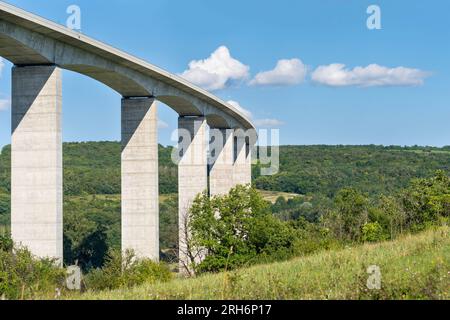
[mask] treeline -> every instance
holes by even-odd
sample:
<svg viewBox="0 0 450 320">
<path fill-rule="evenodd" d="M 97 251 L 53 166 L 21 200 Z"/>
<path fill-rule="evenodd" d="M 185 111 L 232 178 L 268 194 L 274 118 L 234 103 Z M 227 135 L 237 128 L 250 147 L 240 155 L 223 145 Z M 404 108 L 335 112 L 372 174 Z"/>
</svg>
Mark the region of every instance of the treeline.
<svg viewBox="0 0 450 320">
<path fill-rule="evenodd" d="M 63 150 L 64 182 L 64 194 L 68 196 L 102 194 L 121 194 L 121 188 L 120 174 L 121 166 L 121 145 L 117 142 L 82 142 L 80 143 L 63 143 Z M 177 167 L 171 160 L 172 147 L 159 147 L 160 194 L 169 194 L 177 192 Z M 0 194 L 10 193 L 10 180 L 11 146 L 7 146 L 3 148 L 0 157 Z"/>
<path fill-rule="evenodd" d="M 211 198 L 206 193 L 197 197 L 190 211 L 189 236 L 186 248 L 201 248 L 202 252 L 195 249 L 187 249 L 184 253 L 191 260 L 185 265 L 186 273 L 193 269 L 196 273 L 224 271 L 258 263 L 284 260 L 320 251 L 340 248 L 366 242 L 377 242 L 395 239 L 402 234 L 419 232 L 435 226 L 448 225 L 450 214 L 450 178 L 442 171 L 438 171 L 432 178 L 413 179 L 407 188 L 390 195 L 382 195 L 375 200 L 353 188 L 345 188 L 339 191 L 328 208 L 312 219 L 298 214 L 290 216 L 286 215 L 287 210 L 303 207 L 307 209 L 313 206 L 299 198 L 286 201 L 281 197 L 271 208 L 256 190 L 248 187 L 238 186 L 227 195 Z M 197 256 L 207 256 L 199 263 Z M 284 219 L 277 219 L 282 211 Z"/>
<path fill-rule="evenodd" d="M 357 146 L 285 146 L 280 149 L 281 171 L 275 176 L 259 176 L 258 164 L 253 167 L 254 185 L 259 189 L 298 193 L 299 196 L 289 200 L 280 197 L 274 205 L 269 205 L 269 212 L 281 222 L 302 224 L 307 231 L 296 235 L 302 241 L 296 241 L 297 252 L 307 252 L 332 245 L 336 239 L 354 241 L 390 239 L 402 231 L 421 227 L 442 213 L 436 214 L 447 208 L 448 191 L 443 187 L 426 198 L 423 192 L 430 183 L 434 186 L 439 185 L 429 181 L 439 169 L 441 179 L 450 175 L 450 148 Z M 108 250 L 120 248 L 120 156 L 121 148 L 119 142 L 90 142 L 86 143 L 64 143 L 64 246 L 65 262 L 71 264 L 77 261 L 86 270 L 104 265 Z M 160 244 L 162 257 L 167 261 L 174 261 L 178 239 L 177 166 L 171 162 L 172 147 L 159 146 L 160 174 L 160 193 L 164 195 L 160 203 Z M 7 145 L 0 155 L 0 234 L 10 223 L 10 164 L 11 148 Z M 317 240 L 326 230 L 334 237 Z M 407 215 L 412 212 L 425 213 L 423 217 L 417 214 L 412 217 Z M 354 229 L 354 220 L 349 224 L 348 219 L 356 219 L 359 226 Z M 354 203 L 354 207 L 346 208 L 346 203 Z M 389 219 L 396 218 L 396 224 Z"/>
<path fill-rule="evenodd" d="M 280 172 L 273 176 L 260 176 L 259 164 L 253 167 L 254 184 L 258 189 L 288 192 L 306 195 L 311 194 L 322 195 L 332 199 L 340 189 L 347 187 L 353 187 L 372 196 L 394 192 L 406 187 L 411 179 L 429 177 L 438 169 L 450 174 L 450 147 L 438 148 L 433 147 L 363 146 L 322 146 L 280 146 Z M 120 159 L 121 147 L 119 142 L 88 142 L 84 143 L 63 143 L 64 165 L 64 194 L 72 196 L 90 194 L 120 194 Z M 171 194 L 177 192 L 177 167 L 171 160 L 172 147 L 164 147 L 159 145 L 160 194 Z M 0 155 L 0 194 L 8 194 L 10 190 L 10 146 L 5 146 Z"/>
<path fill-rule="evenodd" d="M 425 147 L 415 147 L 351 146 L 280 146 L 280 172 L 273 176 L 259 176 L 259 165 L 253 168 L 254 185 L 259 189 L 289 192 L 306 195 L 311 194 L 322 195 L 332 199 L 341 188 L 352 187 L 371 196 L 395 192 L 408 186 L 411 179 L 429 177 L 437 170 L 442 170 L 448 174 L 450 170 L 450 147 L 441 148 Z"/>
</svg>

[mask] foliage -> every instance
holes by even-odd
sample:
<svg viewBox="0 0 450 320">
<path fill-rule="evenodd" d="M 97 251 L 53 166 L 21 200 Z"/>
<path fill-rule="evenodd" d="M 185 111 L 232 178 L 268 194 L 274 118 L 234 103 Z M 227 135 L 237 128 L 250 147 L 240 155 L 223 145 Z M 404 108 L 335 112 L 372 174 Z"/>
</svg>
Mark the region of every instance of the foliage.
<svg viewBox="0 0 450 320">
<path fill-rule="evenodd" d="M 164 249 L 176 249 L 178 246 L 178 197 L 175 195 L 166 197 L 160 201 L 160 209 L 159 207 L 160 215 L 160 247 Z"/>
<path fill-rule="evenodd" d="M 435 176 L 429 179 L 414 179 L 411 184 L 411 186 L 401 193 L 401 203 L 406 213 L 405 222 L 406 226 L 416 230 L 422 230 L 431 225 L 439 221 L 441 217 L 447 219 L 450 215 L 450 178 L 442 171 L 438 171 Z"/>
<path fill-rule="evenodd" d="M 191 234 L 193 247 L 202 248 L 207 252 L 205 259 L 198 264 L 194 263 L 194 267 L 197 272 L 228 270 L 250 263 L 259 255 L 271 256 L 276 254 L 285 256 L 287 251 L 291 250 L 294 240 L 294 230 L 271 215 L 268 204 L 264 201 L 256 190 L 247 186 L 236 186 L 227 195 L 210 198 L 206 193 L 198 196 L 191 207 L 188 226 Z"/>
<path fill-rule="evenodd" d="M 121 146 L 119 142 L 82 142 L 78 143 L 63 143 L 64 191 L 64 195 L 78 196 L 88 194 L 120 194 L 121 187 L 120 176 L 120 164 Z M 169 194 L 177 191 L 177 167 L 171 160 L 172 147 L 164 147 L 159 145 L 160 181 L 160 192 L 163 194 Z M 8 194 L 10 190 L 10 180 L 11 146 L 9 145 L 4 147 L 0 155 L 0 194 Z M 2 202 L 0 200 L 0 211 Z"/>
<path fill-rule="evenodd" d="M 153 283 L 157 281 L 165 282 L 173 278 L 166 264 L 158 263 L 148 259 L 137 259 L 133 251 L 126 251 L 123 256 L 121 252 L 117 250 L 112 250 L 109 253 L 104 266 L 102 269 L 94 269 L 87 275 L 85 280 L 87 289 L 92 290 L 99 290 L 123 288 L 128 288 L 145 283 Z"/>
<path fill-rule="evenodd" d="M 7 299 L 33 299 L 46 297 L 49 298 L 54 298 L 56 289 L 62 289 L 64 284 L 65 277 L 65 273 L 64 269 L 57 267 L 55 260 L 49 259 L 37 259 L 25 248 L 15 248 L 12 251 L 12 241 L 4 237 L 0 237 L 0 297 Z"/>
<path fill-rule="evenodd" d="M 126 300 L 130 299 L 181 300 L 187 299 L 194 300 L 217 299 L 244 300 L 354 300 L 369 299 L 402 300 L 415 299 L 448 300 L 450 296 L 450 236 L 449 226 L 436 229 L 431 229 L 421 234 L 404 236 L 394 241 L 375 244 L 367 244 L 340 250 L 325 251 L 306 257 L 297 258 L 289 261 L 251 267 L 219 274 L 208 274 L 195 278 L 179 279 L 166 283 L 145 284 L 132 290 L 119 290 L 89 293 L 74 297 L 84 299 L 117 299 Z M 378 265 L 382 273 L 382 290 L 368 290 L 366 285 L 369 275 L 366 269 L 371 265 Z"/>
<path fill-rule="evenodd" d="M 341 189 L 351 187 L 373 198 L 382 194 L 392 194 L 408 186 L 411 179 L 429 177 L 437 170 L 443 170 L 448 176 L 450 172 L 450 152 L 447 148 L 417 147 L 377 146 L 373 145 L 363 146 L 330 146 L 319 145 L 315 146 L 280 146 L 280 172 L 273 176 L 259 176 L 260 171 L 256 165 L 253 169 L 254 184 L 258 189 L 288 192 L 306 195 L 322 195 L 333 199 Z"/>
<path fill-rule="evenodd" d="M 121 224 L 120 217 L 120 197 L 110 195 L 102 196 L 66 197 L 64 203 L 64 260 L 66 264 L 73 264 L 78 263 L 84 271 L 88 271 L 92 268 L 98 268 L 102 266 L 109 249 L 120 249 L 120 228 Z"/>
<path fill-rule="evenodd" d="M 0 251 L 9 252 L 11 252 L 13 249 L 14 244 L 10 236 L 8 235 L 6 235 L 0 234 Z"/>
<path fill-rule="evenodd" d="M 338 239 L 350 241 L 359 241 L 361 238 L 361 232 L 362 226 L 368 221 L 368 214 L 369 202 L 367 197 L 356 190 L 352 188 L 345 188 L 338 193 L 334 201 L 334 210 L 330 210 L 324 218 L 324 224 L 331 229 Z"/>
<path fill-rule="evenodd" d="M 293 256 L 299 257 L 313 254 L 321 251 L 330 250 L 337 250 L 343 247 L 343 243 L 331 233 L 329 229 L 317 223 L 311 223 L 302 218 L 298 219 L 300 220 L 290 222 L 298 232 L 294 244 L 293 252 L 294 252 Z"/>
<path fill-rule="evenodd" d="M 377 222 L 372 222 L 374 223 L 366 223 L 362 228 L 362 241 L 365 242 L 378 242 L 384 240 L 383 229 L 381 225 Z"/>
<path fill-rule="evenodd" d="M 120 250 L 121 244 L 121 230 L 120 195 L 97 195 L 91 196 L 87 195 L 83 196 L 65 197 L 64 204 L 64 260 L 66 264 L 70 265 L 76 262 L 87 272 L 92 268 L 98 268 L 102 266 L 109 250 Z M 173 251 L 177 248 L 178 242 L 178 201 L 175 195 L 161 197 L 160 204 L 160 246 L 163 253 L 162 258 L 166 261 L 171 261 L 175 259 Z"/>
<path fill-rule="evenodd" d="M 320 250 L 333 249 L 367 240 L 364 233 L 369 231 L 367 226 L 379 225 L 383 231 L 375 237 L 382 239 L 393 239 L 407 232 L 416 232 L 449 220 L 450 196 L 449 180 L 450 148 L 412 147 L 350 146 L 282 146 L 281 151 L 281 169 L 278 175 L 267 177 L 259 176 L 259 164 L 253 167 L 254 185 L 261 189 L 294 192 L 299 196 L 287 200 L 281 196 L 272 206 L 265 203 L 261 214 L 243 219 L 244 222 L 253 221 L 236 229 L 243 234 L 252 235 L 251 245 L 247 245 L 247 238 L 239 238 L 240 233 L 229 237 L 221 248 L 217 248 L 222 258 L 211 262 L 211 267 L 202 266 L 207 270 L 220 270 L 226 266 L 232 268 L 242 265 L 286 259 L 292 256 L 311 254 Z M 64 260 L 66 264 L 78 263 L 85 272 L 102 266 L 109 250 L 119 250 L 120 243 L 120 143 L 115 142 L 64 143 Z M 175 261 L 178 241 L 178 204 L 176 196 L 164 196 L 160 205 L 161 257 L 166 261 Z M 0 155 L 0 234 L 9 232 L 5 226 L 10 226 L 10 166 L 11 146 L 5 146 Z M 160 174 L 160 189 L 162 194 L 177 192 L 177 166 L 170 161 L 171 148 L 159 146 Z M 230 199 L 220 204 L 217 199 L 209 203 L 205 201 L 205 206 L 229 206 L 230 210 L 245 213 Z M 226 233 L 233 229 L 222 227 L 218 231 Z M 432 176 L 437 169 L 442 169 L 436 176 Z M 220 223 L 232 223 L 231 219 Z M 232 213 L 222 209 L 227 215 Z"/>
<path fill-rule="evenodd" d="M 329 198 L 319 195 L 304 197 L 306 196 L 298 196 L 287 200 L 283 197 L 279 197 L 275 203 L 271 208 L 271 210 L 275 216 L 284 221 L 297 220 L 303 218 L 309 222 L 314 223 L 318 223 L 326 209 L 330 207 L 332 202 Z"/>
</svg>

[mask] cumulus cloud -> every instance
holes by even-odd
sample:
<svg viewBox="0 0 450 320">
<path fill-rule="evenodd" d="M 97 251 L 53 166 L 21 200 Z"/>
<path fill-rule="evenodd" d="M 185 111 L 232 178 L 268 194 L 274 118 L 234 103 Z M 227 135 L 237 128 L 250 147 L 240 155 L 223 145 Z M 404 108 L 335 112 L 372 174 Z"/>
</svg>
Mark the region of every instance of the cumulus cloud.
<svg viewBox="0 0 450 320">
<path fill-rule="evenodd" d="M 281 121 L 276 119 L 272 119 L 268 118 L 269 119 L 258 119 L 254 120 L 254 122 L 255 126 L 260 127 L 279 127 L 284 125 L 285 124 Z"/>
<path fill-rule="evenodd" d="M 252 118 L 252 113 L 248 110 L 242 107 L 238 102 L 231 100 L 227 102 L 229 104 L 243 114 L 248 118 Z"/>
<path fill-rule="evenodd" d="M 235 82 L 247 79 L 249 75 L 250 68 L 232 57 L 229 50 L 226 46 L 221 46 L 212 53 L 209 58 L 202 60 L 194 60 L 189 63 L 189 68 L 180 75 L 187 80 L 207 90 L 213 91 L 223 89 L 232 83 Z"/>
<path fill-rule="evenodd" d="M 274 69 L 272 70 L 258 73 L 250 82 L 250 85 L 261 85 L 259 86 L 272 85 L 282 86 L 287 85 L 293 85 L 301 83 L 305 80 L 305 77 L 307 72 L 307 68 L 300 59 L 284 59 L 278 61 Z"/>
<path fill-rule="evenodd" d="M 379 64 L 372 64 L 365 67 L 356 67 L 352 69 L 348 69 L 344 64 L 331 64 L 324 66 L 320 66 L 313 72 L 311 77 L 313 81 L 319 84 L 336 87 L 349 86 L 359 86 L 363 87 L 382 86 L 416 86 L 423 85 L 424 79 L 430 75 L 429 73 L 421 70 L 403 67 L 390 68 L 378 65 Z"/>
<path fill-rule="evenodd" d="M 254 119 L 253 122 L 256 127 L 279 127 L 285 124 L 281 121 L 276 119 Z M 253 117 L 252 113 L 248 110 L 241 106 L 238 102 L 231 100 L 227 102 L 229 104 L 235 108 L 240 112 L 246 116 L 247 118 L 252 119 Z"/>
<path fill-rule="evenodd" d="M 8 110 L 10 106 L 10 100 L 6 99 L 0 99 L 0 111 Z"/>
</svg>

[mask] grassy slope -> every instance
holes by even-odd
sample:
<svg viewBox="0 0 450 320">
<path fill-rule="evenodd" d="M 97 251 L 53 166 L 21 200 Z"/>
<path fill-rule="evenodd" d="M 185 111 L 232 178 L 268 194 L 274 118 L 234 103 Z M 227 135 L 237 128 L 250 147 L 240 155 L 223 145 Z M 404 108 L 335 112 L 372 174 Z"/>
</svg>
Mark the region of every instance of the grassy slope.
<svg viewBox="0 0 450 320">
<path fill-rule="evenodd" d="M 97 293 L 86 293 L 81 295 L 81 299 L 414 299 L 450 299 L 450 227 L 443 227 L 439 229 L 412 236 L 408 236 L 393 242 L 361 246 L 338 251 L 327 252 L 286 262 L 257 266 L 231 273 L 208 275 L 193 279 L 178 279 L 170 282 L 143 286 L 132 289 Z M 366 290 L 367 269 L 371 265 L 379 265 L 382 273 L 382 290 Z"/>
</svg>

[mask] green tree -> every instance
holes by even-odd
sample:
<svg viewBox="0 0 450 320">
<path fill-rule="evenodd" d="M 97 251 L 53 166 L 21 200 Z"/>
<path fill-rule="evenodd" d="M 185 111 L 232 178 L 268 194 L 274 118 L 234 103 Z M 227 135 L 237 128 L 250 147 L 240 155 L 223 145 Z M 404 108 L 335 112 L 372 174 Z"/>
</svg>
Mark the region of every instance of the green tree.
<svg viewBox="0 0 450 320">
<path fill-rule="evenodd" d="M 361 232 L 362 226 L 368 221 L 368 216 L 369 202 L 367 196 L 352 188 L 346 188 L 339 191 L 335 199 L 334 209 L 329 212 L 325 218 L 325 223 L 335 234 L 339 239 L 353 241 L 361 241 Z"/>
<path fill-rule="evenodd" d="M 427 179 L 414 179 L 409 187 L 401 193 L 402 204 L 405 211 L 406 212 L 405 223 L 407 227 L 415 231 L 422 230 L 428 226 L 436 223 L 442 218 L 448 218 L 450 214 L 450 178 L 446 175 L 444 171 L 437 171 L 434 177 Z"/>
<path fill-rule="evenodd" d="M 263 200 L 259 192 L 249 186 L 236 186 L 227 195 L 210 198 L 206 193 L 197 196 L 190 210 L 189 227 L 192 247 L 203 248 L 207 254 L 204 260 L 194 266 L 195 272 L 203 272 L 210 271 L 215 272 L 227 269 L 232 269 L 250 263 L 260 255 L 270 256 L 276 254 L 280 254 L 283 250 L 283 256 L 287 254 L 294 240 L 293 232 L 288 225 L 273 217 L 270 212 L 268 203 Z"/>
</svg>

